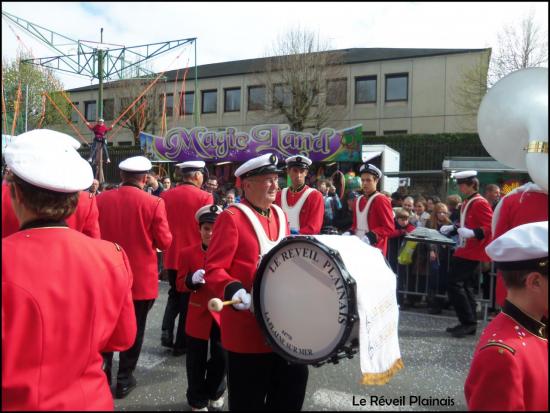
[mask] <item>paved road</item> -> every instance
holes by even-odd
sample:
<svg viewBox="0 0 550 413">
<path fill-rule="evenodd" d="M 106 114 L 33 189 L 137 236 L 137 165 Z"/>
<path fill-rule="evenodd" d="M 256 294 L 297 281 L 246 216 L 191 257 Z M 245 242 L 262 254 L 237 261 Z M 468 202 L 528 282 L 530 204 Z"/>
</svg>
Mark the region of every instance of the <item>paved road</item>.
<svg viewBox="0 0 550 413">
<path fill-rule="evenodd" d="M 317 368 L 311 367 L 305 403 L 302 409 L 307 411 L 354 410 L 467 410 L 463 394 L 463 384 L 468 371 L 472 352 L 481 331 L 476 335 L 461 339 L 454 339 L 444 332 L 444 328 L 457 323 L 451 312 L 443 316 L 434 316 L 418 312 L 401 311 L 399 329 L 400 348 L 405 367 L 387 385 L 366 387 L 359 384 L 360 374 L 359 360 L 357 356 L 350 360 L 346 360 L 337 365 L 330 364 Z M 156 411 L 189 411 L 185 396 L 186 387 L 185 356 L 173 357 L 169 350 L 160 346 L 161 323 L 169 285 L 161 281 L 159 296 L 149 315 L 143 348 L 135 375 L 139 386 L 126 398 L 114 401 L 116 410 L 135 411 L 151 410 Z M 396 399 L 391 406 L 373 403 L 376 397 L 380 400 Z M 117 370 L 115 361 L 113 376 Z M 361 398 L 366 405 L 361 406 Z"/>
</svg>

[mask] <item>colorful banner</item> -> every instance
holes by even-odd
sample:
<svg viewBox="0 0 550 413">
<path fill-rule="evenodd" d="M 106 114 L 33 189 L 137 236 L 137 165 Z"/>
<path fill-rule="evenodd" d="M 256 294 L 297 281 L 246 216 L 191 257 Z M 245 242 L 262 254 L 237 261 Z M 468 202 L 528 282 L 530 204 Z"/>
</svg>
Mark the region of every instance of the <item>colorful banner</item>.
<svg viewBox="0 0 550 413">
<path fill-rule="evenodd" d="M 360 148 L 362 133 L 362 125 L 358 125 L 342 130 L 337 130 L 330 128 L 322 128 L 317 135 L 306 132 L 300 132 L 290 131 L 288 125 L 280 124 L 267 124 L 253 127 L 249 133 L 240 131 L 233 127 L 229 127 L 221 131 L 208 130 L 204 127 L 196 127 L 189 129 L 178 127 L 169 130 L 164 137 L 158 137 L 142 132 L 140 134 L 141 145 L 152 158 L 160 160 L 170 160 L 178 163 L 193 160 L 203 160 L 207 162 L 242 162 L 265 153 L 274 153 L 281 159 L 294 155 L 299 154 L 309 157 L 314 162 L 342 161 L 347 162 L 361 162 Z"/>
</svg>

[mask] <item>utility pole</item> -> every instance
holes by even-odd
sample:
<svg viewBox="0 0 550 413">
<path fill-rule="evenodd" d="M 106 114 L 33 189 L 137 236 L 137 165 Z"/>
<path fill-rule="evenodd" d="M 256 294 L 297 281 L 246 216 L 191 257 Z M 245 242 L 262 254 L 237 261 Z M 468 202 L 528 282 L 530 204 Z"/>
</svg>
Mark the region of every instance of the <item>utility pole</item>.
<svg viewBox="0 0 550 413">
<path fill-rule="evenodd" d="M 103 56 L 104 58 L 104 52 L 102 48 L 103 46 L 103 28 L 101 28 L 100 33 L 100 46 L 98 49 L 98 77 L 99 81 L 98 94 L 98 117 L 103 119 L 103 77 L 104 61 Z"/>
</svg>

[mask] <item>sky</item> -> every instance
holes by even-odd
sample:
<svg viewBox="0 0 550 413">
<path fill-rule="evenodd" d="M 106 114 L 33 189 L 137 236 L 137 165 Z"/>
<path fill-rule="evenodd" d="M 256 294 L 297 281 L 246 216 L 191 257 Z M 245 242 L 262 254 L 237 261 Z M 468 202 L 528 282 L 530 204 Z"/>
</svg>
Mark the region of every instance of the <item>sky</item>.
<svg viewBox="0 0 550 413">
<path fill-rule="evenodd" d="M 497 35 L 507 25 L 517 25 L 523 17 L 533 12 L 537 24 L 544 32 L 548 33 L 548 2 L 354 2 L 254 2 L 153 2 L 9 2 L 2 2 L 2 10 L 74 40 L 86 40 L 99 42 L 102 27 L 104 43 L 131 46 L 196 37 L 197 65 L 264 57 L 277 40 L 291 29 L 298 27 L 315 32 L 334 49 L 379 47 L 400 48 L 463 48 L 474 49 L 498 46 Z M 18 47 L 31 51 L 35 58 L 59 55 L 2 16 L 2 59 L 14 60 Z M 194 47 L 186 46 L 154 60 L 148 67 L 157 72 L 194 66 Z M 89 85 L 97 82 L 81 76 L 55 72 L 67 89 Z M 64 53 L 71 52 L 72 46 L 64 46 Z"/>
</svg>

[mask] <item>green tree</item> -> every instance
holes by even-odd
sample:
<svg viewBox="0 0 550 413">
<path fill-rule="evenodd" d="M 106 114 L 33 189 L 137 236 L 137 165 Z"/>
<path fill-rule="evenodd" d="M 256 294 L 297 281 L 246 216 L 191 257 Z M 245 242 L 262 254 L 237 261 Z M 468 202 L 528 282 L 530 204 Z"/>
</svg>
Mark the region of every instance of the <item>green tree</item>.
<svg viewBox="0 0 550 413">
<path fill-rule="evenodd" d="M 33 57 L 29 54 L 19 51 L 17 57 L 13 60 L 2 59 L 2 69 L 3 87 L 2 96 L 5 107 L 5 113 L 3 110 L 3 133 L 12 134 L 13 117 L 17 113 L 15 135 L 25 132 L 25 114 L 27 118 L 27 126 L 29 131 L 38 127 L 43 113 L 42 93 L 47 93 L 59 109 L 55 108 L 50 101 L 46 98 L 45 115 L 40 126 L 45 127 L 50 125 L 66 123 L 62 115 L 70 120 L 71 106 L 62 95 L 63 85 L 61 81 L 56 78 L 52 70 L 25 63 L 22 61 Z M 28 99 L 25 98 L 28 90 Z"/>
</svg>

